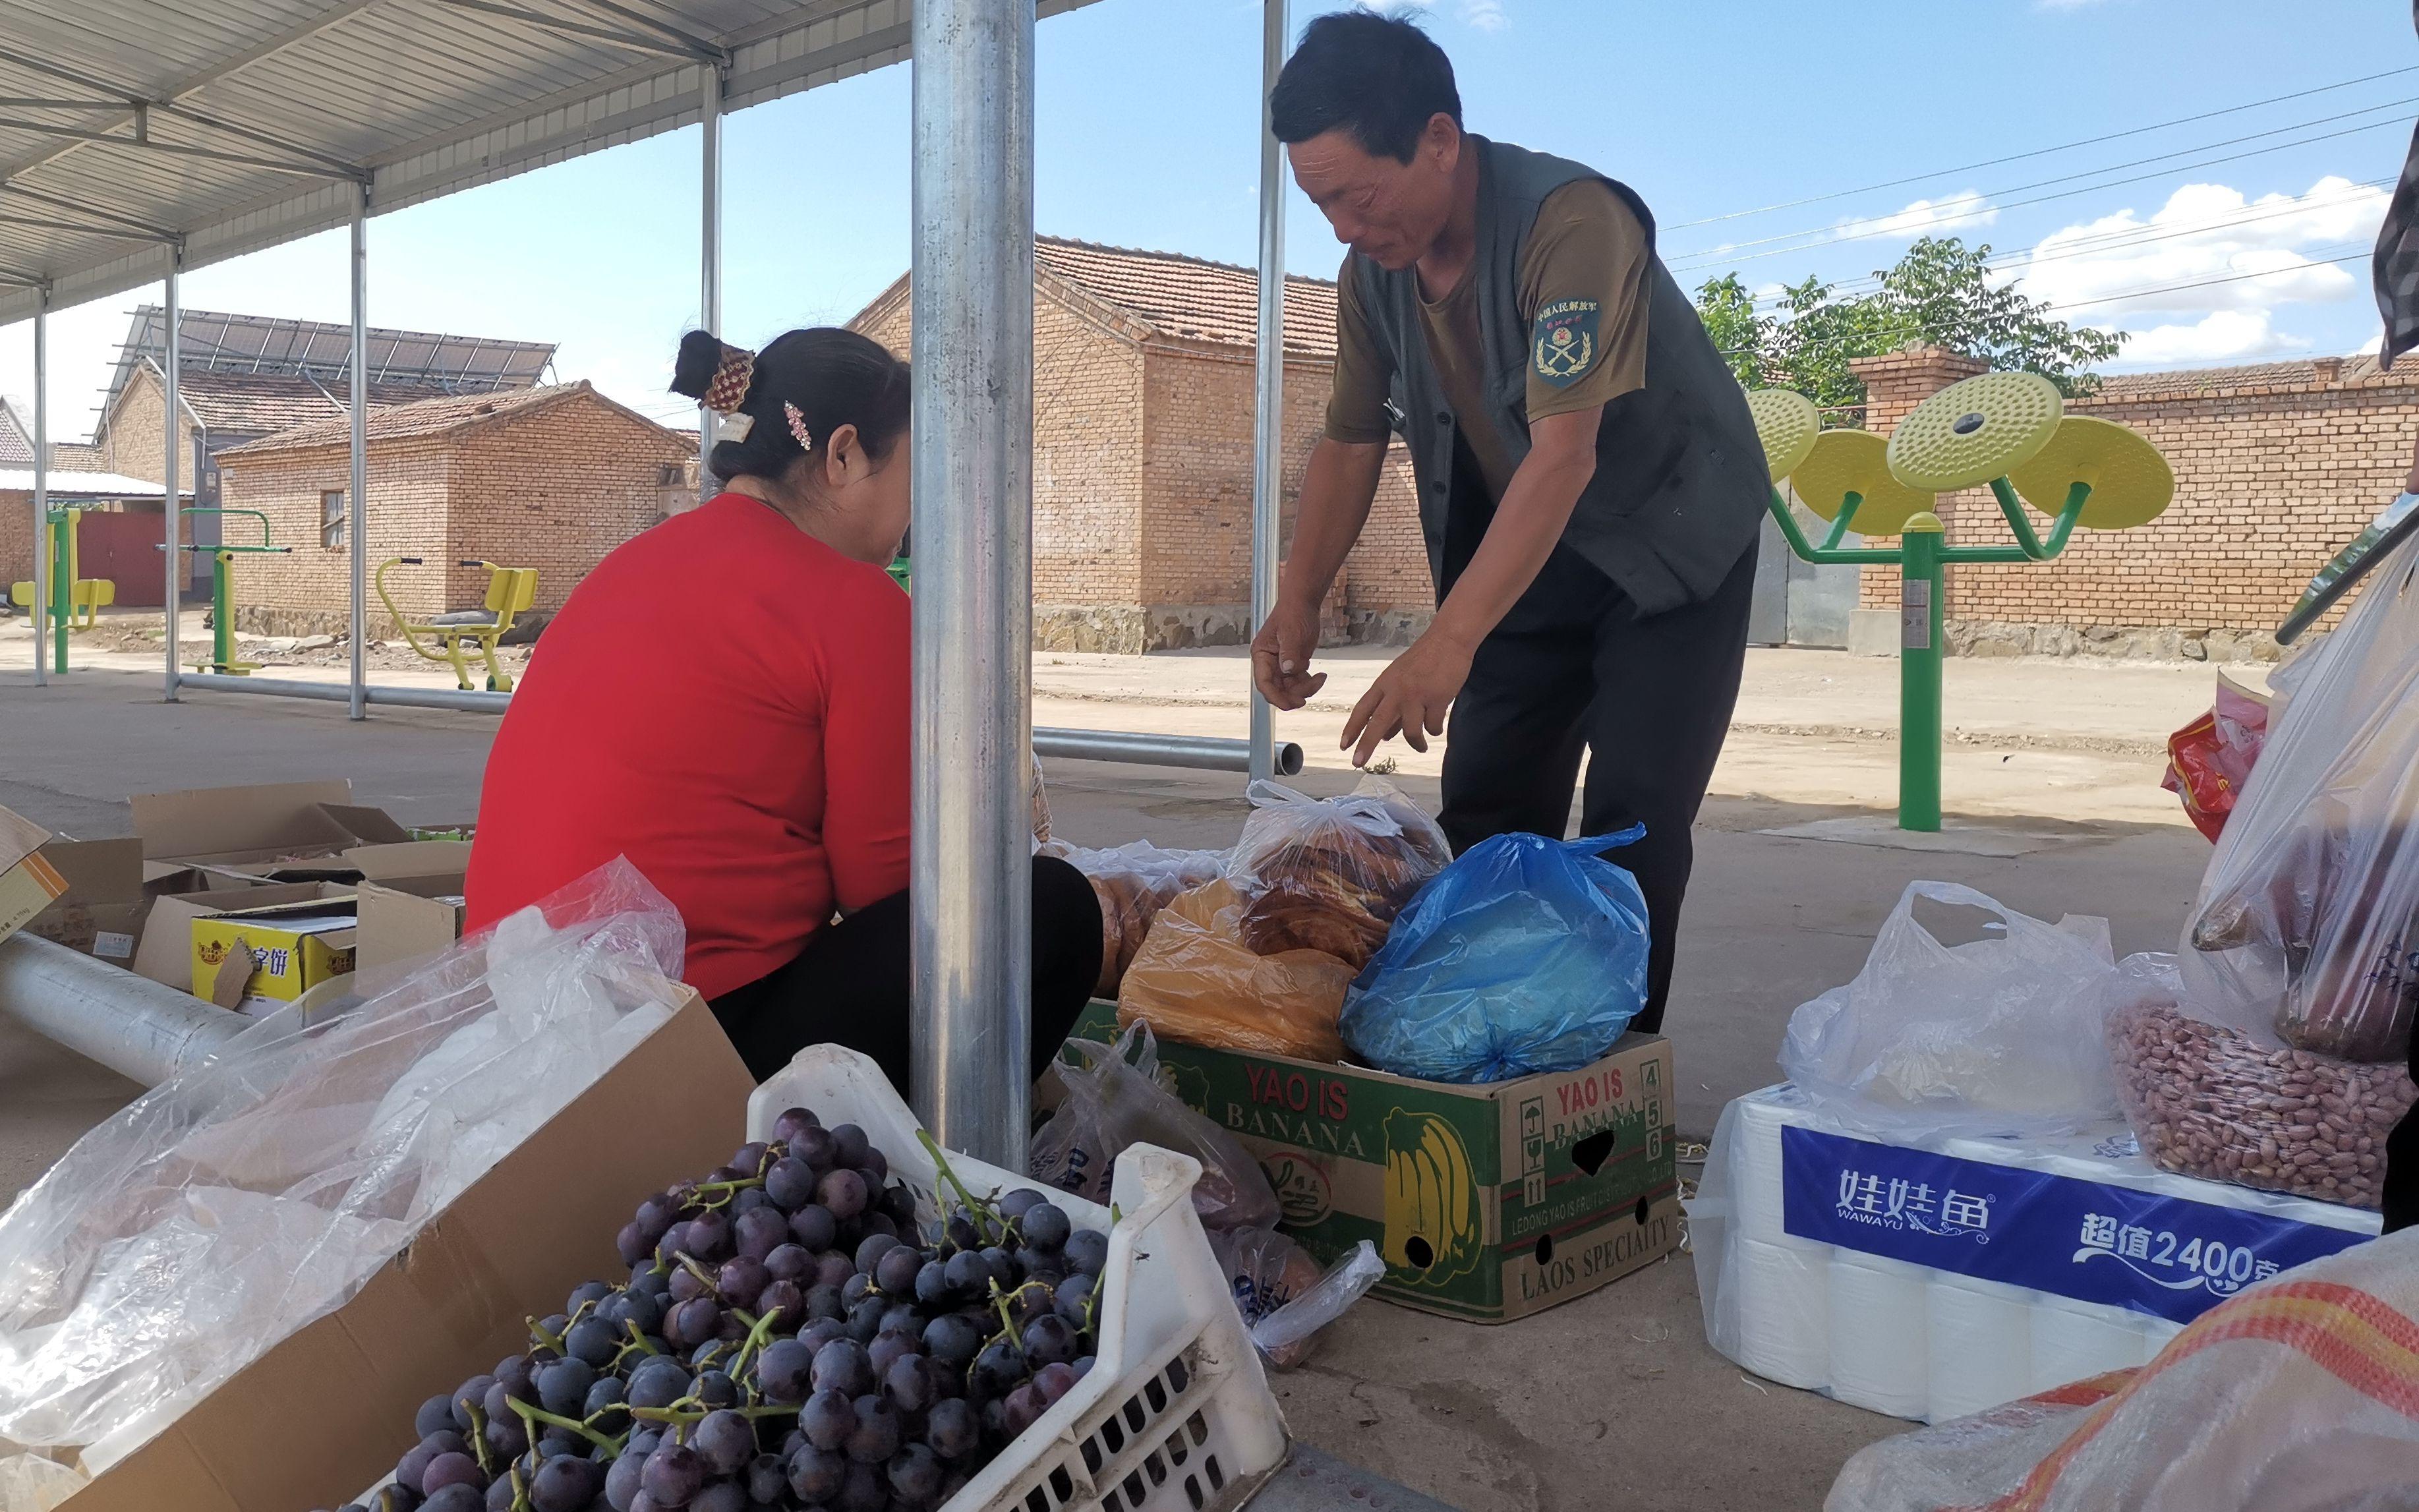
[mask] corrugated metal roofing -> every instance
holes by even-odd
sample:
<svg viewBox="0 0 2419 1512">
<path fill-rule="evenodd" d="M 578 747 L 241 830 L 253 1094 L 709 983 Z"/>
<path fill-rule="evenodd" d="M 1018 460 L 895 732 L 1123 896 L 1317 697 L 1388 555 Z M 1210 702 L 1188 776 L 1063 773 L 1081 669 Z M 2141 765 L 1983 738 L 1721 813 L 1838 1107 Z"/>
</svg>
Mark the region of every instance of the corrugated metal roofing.
<svg viewBox="0 0 2419 1512">
<path fill-rule="evenodd" d="M 48 493 L 57 499 L 161 499 L 165 487 L 161 482 L 140 479 L 115 473 L 86 471 L 68 471 L 52 468 L 46 485 Z M 29 467 L 18 469 L 0 468 L 0 492 L 30 492 L 34 487 L 34 471 Z M 190 498 L 193 490 L 180 486 L 179 498 Z"/>
<path fill-rule="evenodd" d="M 56 309 L 161 279 L 181 239 L 189 270 L 346 223 L 356 182 L 367 181 L 373 215 L 697 121 L 711 69 L 724 68 L 723 108 L 732 112 L 906 58 L 911 0 L 0 0 L 0 97 L 19 102 L 0 107 L 0 322 L 32 315 L 39 285 L 49 282 Z M 1089 0 L 1039 0 L 1044 17 Z"/>
</svg>

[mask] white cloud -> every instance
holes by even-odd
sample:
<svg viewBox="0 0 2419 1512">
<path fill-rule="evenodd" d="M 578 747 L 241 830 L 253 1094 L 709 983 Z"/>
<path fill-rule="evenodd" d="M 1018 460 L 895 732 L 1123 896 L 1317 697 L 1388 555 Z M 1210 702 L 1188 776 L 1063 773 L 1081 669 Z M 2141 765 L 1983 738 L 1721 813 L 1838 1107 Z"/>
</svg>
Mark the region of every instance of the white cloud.
<svg viewBox="0 0 2419 1512">
<path fill-rule="evenodd" d="M 2126 364 L 2151 367 L 2183 367 L 2258 361 L 2309 349 L 2311 342 L 2273 331 L 2269 311 L 2216 310 L 2192 323 L 2165 324 L 2132 332 L 2120 354 Z"/>
<path fill-rule="evenodd" d="M 1455 0 L 1455 9 L 1459 21 L 1473 29 L 1491 33 L 1504 29 L 1512 23 L 1506 12 L 1507 0 Z M 1406 0 L 1411 8 L 1423 10 L 1436 9 L 1441 0 Z"/>
<path fill-rule="evenodd" d="M 2328 175 L 2303 195 L 2271 194 L 2253 200 L 2223 184 L 2187 184 L 2147 219 L 2129 209 L 2053 233 L 2010 270 L 2030 296 L 2062 306 L 2088 305 L 2077 316 L 2094 323 L 2120 322 L 2127 314 L 2231 311 L 2262 316 L 2281 304 L 2342 301 L 2360 286 L 2354 269 L 2326 260 L 2371 241 L 2389 198 L 2387 192 Z M 2139 342 L 2128 345 L 2127 361 L 2139 357 Z"/>
<path fill-rule="evenodd" d="M 1912 240 L 1937 231 L 1962 235 L 1996 221 L 1999 211 L 1981 193 L 1970 189 L 1937 199 L 1918 198 L 1897 212 L 1879 216 L 1843 220 L 1836 224 L 1833 236 L 1840 240 L 1887 239 Z"/>
</svg>

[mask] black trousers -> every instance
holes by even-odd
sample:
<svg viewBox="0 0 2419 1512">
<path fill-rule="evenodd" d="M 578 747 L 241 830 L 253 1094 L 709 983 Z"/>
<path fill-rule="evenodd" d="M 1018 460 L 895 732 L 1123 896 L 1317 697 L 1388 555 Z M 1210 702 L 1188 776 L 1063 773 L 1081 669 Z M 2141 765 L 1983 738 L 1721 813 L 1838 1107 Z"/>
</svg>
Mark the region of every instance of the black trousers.
<svg viewBox="0 0 2419 1512">
<path fill-rule="evenodd" d="M 903 1097 L 910 1082 L 909 898 L 902 890 L 820 930 L 793 961 L 756 981 L 724 994 L 710 1005 L 753 1077 L 763 1082 L 809 1043 L 838 1042 L 873 1057 Z M 1103 926 L 1096 894 L 1084 873 L 1061 859 L 1036 856 L 1032 863 L 1032 1009 L 1029 1057 L 1031 1074 L 1038 1077 L 1071 1032 L 1099 978 Z"/>
<path fill-rule="evenodd" d="M 1498 833 L 1522 831 L 1564 838 L 1583 748 L 1589 753 L 1579 833 L 1592 836 L 1643 823 L 1644 839 L 1606 857 L 1635 875 L 1648 905 L 1651 941 L 1648 1000 L 1634 1026 L 1659 1029 L 1671 983 L 1680 911 L 1692 867 L 1691 829 L 1726 734 L 1739 687 L 1757 555 L 1752 542 L 1719 588 L 1704 601 L 1644 618 L 1600 571 L 1565 547 L 1559 547 L 1531 588 L 1476 652 L 1469 679 L 1452 709 L 1442 769 L 1441 826 L 1456 853 Z"/>
<path fill-rule="evenodd" d="M 2419 1226 L 2419 1105 L 2415 1105 L 2401 1118 L 2389 1134 L 2384 1151 L 2385 1165 L 2381 1195 L 2383 1233 Z M 2408 1054 L 2411 1073 L 2419 1078 L 2419 1035 L 2414 1035 Z"/>
</svg>

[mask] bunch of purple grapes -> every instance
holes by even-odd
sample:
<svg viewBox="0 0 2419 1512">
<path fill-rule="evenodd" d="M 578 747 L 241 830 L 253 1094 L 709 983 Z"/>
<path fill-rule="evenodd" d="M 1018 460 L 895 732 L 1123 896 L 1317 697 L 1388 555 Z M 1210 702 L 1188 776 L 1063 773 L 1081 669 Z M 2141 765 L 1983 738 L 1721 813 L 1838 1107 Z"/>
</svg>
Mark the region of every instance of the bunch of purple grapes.
<svg viewBox="0 0 2419 1512">
<path fill-rule="evenodd" d="M 583 1283 L 557 1315 L 531 1321 L 532 1349 L 423 1404 L 392 1483 L 342 1512 L 918 1512 L 939 1506 L 1092 1368 L 1098 1285 L 1109 1245 L 1035 1190 L 978 1198 L 932 1149 L 959 1199 L 935 1236 L 918 1234 L 914 1198 L 856 1125 L 824 1126 L 809 1110 L 782 1113 L 772 1142 L 747 1144 L 709 1178 L 647 1197 L 616 1239 L 628 1281 Z"/>
</svg>

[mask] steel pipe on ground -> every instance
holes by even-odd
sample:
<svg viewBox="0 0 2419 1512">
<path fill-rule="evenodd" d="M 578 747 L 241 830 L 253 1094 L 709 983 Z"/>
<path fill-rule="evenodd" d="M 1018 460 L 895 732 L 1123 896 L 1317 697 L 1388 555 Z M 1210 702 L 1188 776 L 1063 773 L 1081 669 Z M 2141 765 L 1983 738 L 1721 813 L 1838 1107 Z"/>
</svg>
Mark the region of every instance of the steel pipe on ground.
<svg viewBox="0 0 2419 1512">
<path fill-rule="evenodd" d="M 1175 736 L 1135 733 L 1038 728 L 1033 732 L 1033 748 L 1038 755 L 1054 758 L 1104 761 L 1240 772 L 1251 770 L 1253 747 L 1249 740 L 1201 736 Z M 1302 749 L 1297 742 L 1276 742 L 1271 749 L 1273 772 L 1282 777 L 1300 773 L 1303 763 Z"/>
<path fill-rule="evenodd" d="M 149 1088 L 214 1055 L 252 1022 L 180 992 L 38 936 L 20 933 L 0 941 L 0 1011 L 44 1037 Z"/>
</svg>

